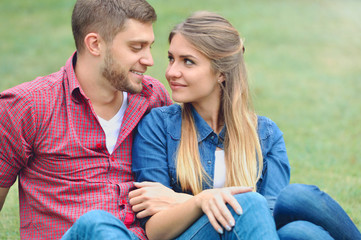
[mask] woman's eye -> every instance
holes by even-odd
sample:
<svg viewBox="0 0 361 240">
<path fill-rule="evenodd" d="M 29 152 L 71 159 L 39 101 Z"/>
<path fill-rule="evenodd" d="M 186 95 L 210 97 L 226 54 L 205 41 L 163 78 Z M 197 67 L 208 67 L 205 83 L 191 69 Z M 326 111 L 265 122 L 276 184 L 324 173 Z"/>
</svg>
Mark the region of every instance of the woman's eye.
<svg viewBox="0 0 361 240">
<path fill-rule="evenodd" d="M 192 60 L 188 59 L 184 59 L 184 63 L 187 65 L 193 65 L 194 63 Z"/>
</svg>

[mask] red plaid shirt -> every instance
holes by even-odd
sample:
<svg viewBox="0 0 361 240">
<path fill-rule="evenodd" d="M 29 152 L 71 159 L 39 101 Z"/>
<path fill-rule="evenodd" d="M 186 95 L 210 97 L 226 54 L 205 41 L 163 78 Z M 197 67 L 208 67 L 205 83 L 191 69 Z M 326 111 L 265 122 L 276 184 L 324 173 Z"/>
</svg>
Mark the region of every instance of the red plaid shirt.
<svg viewBox="0 0 361 240">
<path fill-rule="evenodd" d="M 135 218 L 128 201 L 128 192 L 133 186 L 133 175 L 131 171 L 131 162 L 132 132 L 142 116 L 152 108 L 172 104 L 169 95 L 163 85 L 152 77 L 145 76 L 143 80 L 143 91 L 139 94 L 129 94 L 129 105 L 126 110 L 118 139 L 114 151 L 111 155 L 107 152 L 105 135 L 99 123 L 88 98 L 84 94 L 76 78 L 73 68 L 73 56 L 60 71 L 45 77 L 41 77 L 3 92 L 0 96 L 0 187 L 9 187 L 19 178 L 20 231 L 22 239 L 59 239 L 78 217 L 93 209 L 100 209 L 110 212 L 124 222 L 127 227 L 142 239 L 146 239 L 144 231 Z"/>
</svg>

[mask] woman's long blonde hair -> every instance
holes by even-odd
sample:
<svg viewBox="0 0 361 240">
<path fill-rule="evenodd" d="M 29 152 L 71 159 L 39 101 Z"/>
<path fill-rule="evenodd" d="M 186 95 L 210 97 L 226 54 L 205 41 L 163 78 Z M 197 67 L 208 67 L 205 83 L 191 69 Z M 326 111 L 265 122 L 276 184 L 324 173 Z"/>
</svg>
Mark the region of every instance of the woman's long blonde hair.
<svg viewBox="0 0 361 240">
<path fill-rule="evenodd" d="M 219 72 L 223 74 L 225 80 L 221 85 L 222 91 L 220 113 L 219 112 L 220 120 L 225 122 L 226 130 L 224 144 L 226 171 L 226 181 L 225 186 L 252 186 L 256 191 L 256 184 L 261 174 L 263 166 L 263 161 L 261 149 L 257 131 L 257 116 L 252 108 L 244 61 L 243 57 L 244 49 L 243 43 L 237 30 L 224 18 L 214 13 L 203 11 L 195 13 L 173 29 L 169 36 L 169 44 L 175 34 L 181 34 L 199 51 L 211 60 L 212 67 L 215 72 Z M 182 106 L 182 129 L 181 138 L 177 154 L 177 178 L 181 186 L 183 191 L 190 191 L 194 194 L 201 192 L 203 183 L 209 183 L 209 177 L 202 166 L 199 154 L 197 132 L 191 110 L 191 103 L 184 103 Z"/>
</svg>

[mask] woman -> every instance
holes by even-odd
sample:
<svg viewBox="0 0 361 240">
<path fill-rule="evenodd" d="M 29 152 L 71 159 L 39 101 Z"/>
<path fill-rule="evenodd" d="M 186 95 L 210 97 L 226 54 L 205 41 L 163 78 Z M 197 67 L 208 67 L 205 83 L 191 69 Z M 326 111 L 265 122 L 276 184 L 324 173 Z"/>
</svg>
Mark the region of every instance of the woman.
<svg viewBox="0 0 361 240">
<path fill-rule="evenodd" d="M 138 218 L 153 215 L 146 219 L 145 228 L 149 239 L 240 239 L 288 239 L 360 239 L 360 233 L 341 207 L 327 195 L 312 186 L 300 185 L 289 185 L 290 169 L 282 134 L 274 122 L 264 117 L 257 117 L 251 106 L 246 74 L 243 57 L 244 49 L 243 43 L 238 33 L 230 23 L 219 15 L 207 12 L 197 12 L 173 29 L 169 37 L 169 63 L 166 73 L 166 77 L 170 85 L 173 100 L 182 104 L 152 110 L 139 124 L 133 147 L 133 170 L 138 182 L 148 181 L 158 182 L 174 191 L 168 192 L 172 199 L 177 199 L 179 203 L 150 210 L 151 201 L 157 198 L 145 196 L 156 189 L 164 190 L 161 185 L 155 185 L 151 183 L 134 183 L 138 189 L 130 193 L 129 197 Z M 272 212 L 275 205 L 274 216 L 278 231 L 264 199 Z M 319 201 L 326 201 L 323 205 L 319 206 Z"/>
</svg>

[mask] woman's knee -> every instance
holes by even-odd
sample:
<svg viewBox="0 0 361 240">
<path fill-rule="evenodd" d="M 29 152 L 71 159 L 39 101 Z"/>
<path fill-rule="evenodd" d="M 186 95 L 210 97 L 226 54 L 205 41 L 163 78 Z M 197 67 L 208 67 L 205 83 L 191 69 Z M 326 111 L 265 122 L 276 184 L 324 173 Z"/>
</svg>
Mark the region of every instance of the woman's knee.
<svg viewBox="0 0 361 240">
<path fill-rule="evenodd" d="M 268 207 L 267 202 L 264 196 L 256 192 L 247 192 L 249 193 L 245 193 L 234 195 L 235 198 L 241 206 L 243 211 L 244 213 L 244 211 L 257 209 L 259 211 L 269 211 Z"/>
</svg>

